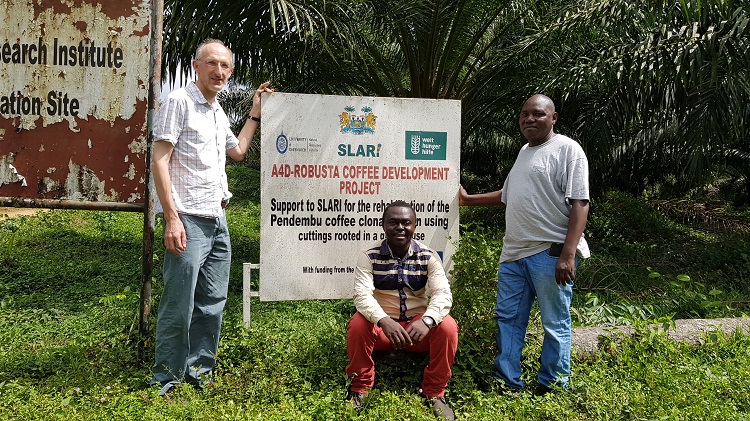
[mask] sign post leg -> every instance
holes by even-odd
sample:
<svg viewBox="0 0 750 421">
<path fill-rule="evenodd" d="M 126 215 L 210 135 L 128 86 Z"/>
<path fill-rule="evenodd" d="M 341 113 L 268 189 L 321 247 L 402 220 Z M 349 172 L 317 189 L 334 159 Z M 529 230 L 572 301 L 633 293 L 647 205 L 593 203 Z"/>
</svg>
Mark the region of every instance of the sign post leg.
<svg viewBox="0 0 750 421">
<path fill-rule="evenodd" d="M 250 329 L 251 317 L 251 297 L 259 297 L 259 291 L 252 291 L 251 285 L 252 273 L 252 269 L 260 270 L 260 264 L 247 263 L 243 263 L 243 324 L 246 329 Z"/>
</svg>

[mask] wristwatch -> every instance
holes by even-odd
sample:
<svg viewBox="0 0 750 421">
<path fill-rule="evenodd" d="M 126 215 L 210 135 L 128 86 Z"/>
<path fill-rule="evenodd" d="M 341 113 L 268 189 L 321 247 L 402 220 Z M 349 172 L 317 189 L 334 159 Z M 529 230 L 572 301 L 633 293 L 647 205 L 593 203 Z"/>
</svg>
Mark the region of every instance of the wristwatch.
<svg viewBox="0 0 750 421">
<path fill-rule="evenodd" d="M 429 316 L 423 316 L 421 319 L 428 328 L 431 329 L 436 326 L 436 324 L 433 318 Z"/>
</svg>

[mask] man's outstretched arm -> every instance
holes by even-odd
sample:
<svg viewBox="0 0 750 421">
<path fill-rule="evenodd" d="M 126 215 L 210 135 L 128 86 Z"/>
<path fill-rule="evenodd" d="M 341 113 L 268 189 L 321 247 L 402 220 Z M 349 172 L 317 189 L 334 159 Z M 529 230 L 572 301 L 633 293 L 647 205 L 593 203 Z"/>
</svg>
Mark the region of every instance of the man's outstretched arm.
<svg viewBox="0 0 750 421">
<path fill-rule="evenodd" d="M 503 189 L 487 193 L 475 194 L 468 194 L 464 188 L 460 185 L 459 194 L 459 205 L 464 206 L 496 206 L 503 205 L 502 198 L 502 190 Z"/>
</svg>

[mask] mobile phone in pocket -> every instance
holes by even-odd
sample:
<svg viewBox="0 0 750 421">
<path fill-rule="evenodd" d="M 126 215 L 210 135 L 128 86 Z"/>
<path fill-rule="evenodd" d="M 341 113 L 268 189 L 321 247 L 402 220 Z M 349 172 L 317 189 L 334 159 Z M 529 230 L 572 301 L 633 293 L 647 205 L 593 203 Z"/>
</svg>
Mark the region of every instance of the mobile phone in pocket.
<svg viewBox="0 0 750 421">
<path fill-rule="evenodd" d="M 549 250 L 549 255 L 553 257 L 560 257 L 561 254 L 563 249 L 564 244 L 560 243 L 553 243 Z"/>
</svg>

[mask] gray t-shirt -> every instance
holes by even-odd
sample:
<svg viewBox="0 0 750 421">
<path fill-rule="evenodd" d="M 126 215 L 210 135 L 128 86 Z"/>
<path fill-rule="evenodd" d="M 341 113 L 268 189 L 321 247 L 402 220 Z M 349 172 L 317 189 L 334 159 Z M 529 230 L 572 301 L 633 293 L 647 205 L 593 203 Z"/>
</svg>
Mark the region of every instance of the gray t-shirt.
<svg viewBox="0 0 750 421">
<path fill-rule="evenodd" d="M 500 262 L 513 261 L 527 257 L 549 248 L 552 243 L 564 243 L 566 237 L 570 212 L 569 199 L 589 199 L 589 172 L 587 159 L 580 145 L 575 141 L 563 135 L 556 134 L 548 141 L 535 147 L 523 146 L 503 186 L 502 200 L 506 205 L 506 228 Z M 591 256 L 588 246 L 582 235 L 577 248 L 577 255 L 583 258 Z"/>
</svg>

